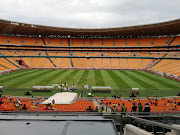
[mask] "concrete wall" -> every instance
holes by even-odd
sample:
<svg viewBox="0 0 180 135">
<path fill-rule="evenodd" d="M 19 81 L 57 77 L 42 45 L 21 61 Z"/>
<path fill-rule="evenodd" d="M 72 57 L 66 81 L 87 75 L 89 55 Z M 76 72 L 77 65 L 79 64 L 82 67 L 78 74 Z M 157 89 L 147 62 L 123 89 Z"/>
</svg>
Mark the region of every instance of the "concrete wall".
<svg viewBox="0 0 180 135">
<path fill-rule="evenodd" d="M 169 135 L 180 135 L 180 131 L 171 130 L 171 134 Z M 173 124 L 172 126 L 175 127 L 180 128 L 180 125 Z"/>
<path fill-rule="evenodd" d="M 125 126 L 125 130 L 124 135 L 152 135 L 152 134 L 146 131 L 134 126 L 130 124 L 126 124 Z"/>
</svg>

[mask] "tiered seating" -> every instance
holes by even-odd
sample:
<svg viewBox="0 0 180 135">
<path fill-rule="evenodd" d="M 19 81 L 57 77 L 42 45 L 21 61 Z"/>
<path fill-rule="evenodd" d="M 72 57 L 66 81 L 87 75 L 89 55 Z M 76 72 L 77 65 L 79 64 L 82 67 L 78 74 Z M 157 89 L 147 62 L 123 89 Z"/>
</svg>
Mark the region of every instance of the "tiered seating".
<svg viewBox="0 0 180 135">
<path fill-rule="evenodd" d="M 8 44 L 6 36 L 2 35 L 0 35 L 0 44 Z"/>
<path fill-rule="evenodd" d="M 42 38 L 37 38 L 36 41 L 36 45 L 43 46 L 44 44 Z"/>
<path fill-rule="evenodd" d="M 32 67 L 43 67 L 44 61 L 45 63 L 46 58 L 32 58 Z"/>
<path fill-rule="evenodd" d="M 93 102 L 94 101 L 89 101 L 86 99 L 80 99 L 75 102 L 71 104 L 66 105 L 62 104 L 56 104 L 54 107 L 55 111 L 70 111 L 75 112 L 82 111 L 86 111 L 89 106 L 91 106 L 92 109 L 95 109 L 96 108 Z M 38 102 L 40 103 L 44 101 L 45 100 L 41 100 L 35 101 L 33 99 L 21 98 L 20 99 L 22 105 L 26 104 L 27 110 L 40 111 L 44 111 L 45 105 L 41 104 L 34 105 Z M 15 103 L 17 102 L 16 98 L 12 98 L 12 103 L 10 103 L 10 100 L 5 98 L 2 98 L 2 100 L 7 108 L 7 111 L 13 111 L 18 110 L 20 109 L 15 107 Z M 34 106 L 33 108 L 30 106 Z"/>
<path fill-rule="evenodd" d="M 85 68 L 86 66 L 86 60 L 88 59 L 84 58 L 79 58 L 79 60 L 78 67 L 81 68 Z"/>
<path fill-rule="evenodd" d="M 138 39 L 136 38 L 128 38 L 126 39 L 127 45 L 128 46 L 138 46 Z"/>
<path fill-rule="evenodd" d="M 173 39 L 169 37 L 163 37 L 163 38 L 154 38 L 154 43 L 153 46 L 167 46 L 168 44 Z M 170 40 L 170 41 L 169 40 Z M 168 41 L 169 41 L 169 42 Z"/>
<path fill-rule="evenodd" d="M 110 59 L 106 58 L 103 58 L 103 68 L 110 68 Z"/>
<path fill-rule="evenodd" d="M 93 39 L 92 42 L 93 43 L 92 46 L 102 46 L 102 39 Z"/>
<path fill-rule="evenodd" d="M 109 47 L 116 46 L 122 46 L 126 47 L 133 46 L 161 46 L 168 45 L 168 43 L 175 37 L 160 37 L 156 38 L 135 38 L 103 39 L 105 38 L 99 39 L 87 39 L 73 38 L 69 39 L 71 47 L 72 46 L 87 46 L 96 47 L 111 46 Z M 122 59 L 106 58 L 95 58 L 95 60 L 91 58 L 90 59 L 82 58 L 72 58 L 72 60 L 74 67 L 79 67 L 86 68 L 84 67 L 93 68 L 91 67 L 98 68 L 145 68 L 147 64 L 152 60 L 148 59 Z M 25 37 L 7 36 L 1 35 L 0 38 L 0 43 L 7 44 L 31 45 L 37 46 L 45 46 L 41 37 Z M 126 52 L 115 53 L 111 52 L 105 52 L 104 51 L 103 56 L 136 57 L 136 56 L 141 57 L 163 57 L 165 53 L 146 53 L 136 52 L 132 53 Z M 20 58 L 30 67 L 54 67 L 54 66 L 50 61 L 48 58 L 22 58 L 24 57 Z M 102 56 L 101 52 L 78 52 L 74 51 L 71 55 L 69 52 L 52 52 L 48 51 L 47 53 L 52 56 L 71 56 L 69 55 L 76 56 Z M 66 38 L 53 38 L 46 37 L 44 40 L 47 46 L 68 46 L 68 39 Z M 53 63 L 59 67 L 72 67 L 71 63 L 70 62 L 70 58 L 50 58 Z M 1 51 L 1 54 L 6 55 L 33 55 L 44 56 L 48 55 L 46 53 L 42 51 L 43 52 L 18 52 L 20 51 L 15 52 Z M 176 45 L 180 43 L 180 38 L 178 35 L 171 45 Z M 14 59 L 16 60 L 18 58 L 7 58 L 11 61 L 17 65 L 16 61 L 14 61 Z M 180 57 L 178 56 L 173 56 L 173 54 L 169 54 L 165 57 Z M 170 73 L 176 73 L 179 71 L 175 70 L 174 70 Z M 135 60 L 138 62 L 134 63 L 134 61 Z M 162 63 L 164 60 L 160 62 Z M 168 72 L 170 72 L 169 69 Z"/>
<path fill-rule="evenodd" d="M 109 100 L 101 101 L 108 106 L 113 107 L 113 104 L 117 104 L 118 106 L 116 107 L 118 111 L 121 111 L 121 107 L 123 103 L 124 103 L 127 108 L 127 112 L 128 111 L 130 112 L 132 108 L 134 102 L 136 105 L 140 102 L 142 105 L 144 107 L 146 103 L 149 103 L 152 112 L 155 111 L 180 111 L 180 106 L 177 106 L 177 104 L 175 109 L 174 104 L 175 104 L 174 101 L 175 101 L 177 102 L 175 103 L 180 102 L 180 100 L 178 99 L 170 99 L 168 102 L 168 99 L 160 99 L 162 98 L 158 99 L 157 106 L 155 106 L 155 99 L 145 100 L 133 100 L 129 101 L 125 100 L 113 99 L 115 100 L 110 99 L 112 100 Z M 174 109 L 170 110 L 172 109 L 168 109 L 170 108 L 171 105 Z M 110 103 L 111 101 L 111 105 Z"/>
<path fill-rule="evenodd" d="M 103 46 L 113 46 L 113 39 L 103 39 Z"/>
<path fill-rule="evenodd" d="M 31 65 L 32 61 L 32 58 L 28 57 L 30 58 L 21 58 L 26 64 L 28 67 L 32 67 L 32 63 Z"/>
<path fill-rule="evenodd" d="M 123 69 L 121 68 L 125 69 L 124 68 L 128 69 L 128 64 L 127 66 L 128 62 L 127 64 L 127 59 L 119 59 L 120 63 L 120 68 Z"/>
<path fill-rule="evenodd" d="M 7 111 L 13 111 L 18 109 L 15 107 L 15 103 L 17 103 L 17 99 L 16 98 L 12 98 L 12 104 L 8 98 L 2 98 L 2 102 L 3 101 L 5 106 L 7 107 Z M 24 98 L 20 98 L 21 104 L 26 104 L 28 106 L 29 105 L 30 107 L 30 105 L 33 100 L 32 99 Z M 39 101 L 34 101 L 37 102 Z"/>
<path fill-rule="evenodd" d="M 87 59 L 87 63 L 86 67 L 89 68 L 94 68 L 94 58 L 89 58 L 91 59 Z"/>
<path fill-rule="evenodd" d="M 22 57 L 21 59 L 23 60 L 28 67 L 32 67 L 32 59 L 34 58 L 28 57 Z M 18 52 L 15 54 L 19 55 L 23 55 L 21 56 L 25 55 L 29 55 L 32 56 L 33 55 L 37 55 L 37 53 L 31 52 L 23 52 L 25 53 L 21 52 Z"/>
<path fill-rule="evenodd" d="M 142 69 L 146 69 L 144 68 L 153 60 L 151 59 L 142 59 Z"/>
<path fill-rule="evenodd" d="M 152 44 L 153 38 L 139 38 L 139 42 L 140 44 L 138 45 L 143 46 L 152 46 Z"/>
<path fill-rule="evenodd" d="M 45 68 L 50 68 L 52 65 L 51 61 L 47 58 L 46 58 L 42 66 Z"/>
<path fill-rule="evenodd" d="M 128 38 L 110 39 L 87 39 L 71 38 L 70 41 L 70 46 L 162 46 L 168 45 L 168 43 L 175 37 L 158 37 L 156 38 Z M 24 37 L 8 36 L 0 35 L 0 44 L 10 44 L 29 45 L 41 45 L 43 46 L 44 44 L 41 37 Z M 68 39 L 66 38 L 44 38 L 46 45 L 53 46 L 68 46 Z M 178 35 L 174 41 L 173 41 L 171 45 L 179 45 L 180 43 L 180 38 Z M 92 41 L 92 45 L 91 44 Z"/>
<path fill-rule="evenodd" d="M 60 65 L 62 62 L 63 58 L 54 58 L 53 63 L 58 67 L 60 67 Z M 53 66 L 53 65 L 52 64 L 52 66 Z"/>
<path fill-rule="evenodd" d="M 125 39 L 115 39 L 115 46 L 125 46 Z"/>
<path fill-rule="evenodd" d="M 102 58 L 95 58 L 95 68 L 102 68 Z"/>
<path fill-rule="evenodd" d="M 22 44 L 22 37 L 8 36 L 7 35 L 7 39 L 10 41 L 9 44 L 16 44 L 17 45 Z"/>
<path fill-rule="evenodd" d="M 50 45 L 57 46 L 68 46 L 68 39 L 64 38 L 52 38 L 50 42 Z"/>
<path fill-rule="evenodd" d="M 72 58 L 72 60 L 74 68 L 76 68 L 78 64 L 79 58 Z"/>
<path fill-rule="evenodd" d="M 160 62 L 151 68 L 151 70 L 164 72 L 172 74 L 180 75 L 180 70 L 179 72 L 180 66 L 180 61 L 178 60 L 161 60 Z"/>
<path fill-rule="evenodd" d="M 71 58 L 64 58 L 60 66 L 62 68 L 67 68 L 71 66 L 70 59 Z"/>
<path fill-rule="evenodd" d="M 70 45 L 73 46 L 83 46 L 84 40 L 82 39 L 70 39 Z"/>
<path fill-rule="evenodd" d="M 87 56 L 87 53 L 73 53 L 73 56 Z"/>
<path fill-rule="evenodd" d="M 4 67 L 0 65 L 0 71 L 7 70 L 9 68 Z M 1 62 L 1 61 L 0 60 L 0 62 Z"/>
<path fill-rule="evenodd" d="M 51 43 L 51 38 L 44 38 L 44 40 L 47 46 L 49 46 Z"/>
<path fill-rule="evenodd" d="M 51 68 L 56 66 L 52 65 L 54 64 L 56 59 L 57 58 L 50 57 L 50 58 L 53 63 L 53 64 L 51 64 L 50 68 L 51 66 Z M 58 54 L 54 53 L 48 53 L 49 56 L 56 56 Z M 55 64 L 55 65 L 56 65 L 57 64 Z"/>
<path fill-rule="evenodd" d="M 125 57 L 132 56 L 132 54 L 130 53 L 119 53 L 120 58 L 121 57 Z"/>
<path fill-rule="evenodd" d="M 63 42 L 62 41 L 60 38 L 46 38 L 46 45 L 55 46 L 60 46 L 62 44 L 59 44 Z"/>
<path fill-rule="evenodd" d="M 1 54 L 6 56 L 11 55 L 16 55 L 16 53 L 14 52 L 6 51 L 2 51 Z"/>
<path fill-rule="evenodd" d="M 17 69 L 17 67 L 12 64 L 5 59 L 4 58 L 0 58 L 0 64 L 8 68 L 9 69 Z M 6 68 L 6 70 L 7 70 L 7 69 Z"/>
<path fill-rule="evenodd" d="M 35 37 L 23 37 L 24 44 L 22 45 L 37 45 L 37 38 Z"/>
<path fill-rule="evenodd" d="M 111 60 L 111 68 L 114 68 L 118 69 L 119 67 L 119 60 L 116 58 L 117 59 L 113 58 Z"/>
<path fill-rule="evenodd" d="M 61 111 L 86 111 L 89 106 L 91 106 L 92 109 L 95 109 L 95 105 L 94 105 L 93 101 L 83 100 L 79 100 L 73 103 L 74 104 L 66 105 L 55 105 L 55 107 L 54 108 Z"/>
<path fill-rule="evenodd" d="M 180 45 L 180 36 L 177 36 L 175 40 L 170 44 L 172 45 Z"/>
<path fill-rule="evenodd" d="M 128 59 L 128 64 L 130 69 L 140 69 L 141 63 L 141 59 Z"/>
<path fill-rule="evenodd" d="M 84 39 L 83 42 L 84 44 L 81 46 L 92 46 L 91 43 L 91 39 Z M 78 44 L 78 46 L 79 46 L 79 45 Z"/>
</svg>

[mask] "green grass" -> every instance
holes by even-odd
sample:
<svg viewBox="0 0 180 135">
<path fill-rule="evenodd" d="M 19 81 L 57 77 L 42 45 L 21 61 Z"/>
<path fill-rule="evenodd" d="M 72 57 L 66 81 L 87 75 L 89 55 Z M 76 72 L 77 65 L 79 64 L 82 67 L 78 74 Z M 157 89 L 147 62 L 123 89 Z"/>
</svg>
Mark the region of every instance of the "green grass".
<svg viewBox="0 0 180 135">
<path fill-rule="evenodd" d="M 39 69 L 32 69 L 30 70 L 26 70 L 18 71 L 7 74 L 0 76 L 0 86 L 4 86 L 5 92 L 2 94 L 6 95 L 10 94 L 14 96 L 24 96 L 25 91 L 31 91 L 33 86 L 37 85 L 44 86 L 50 86 L 54 84 L 67 83 L 70 88 L 73 84 L 76 85 L 77 90 L 76 91 L 79 95 L 82 91 L 85 98 L 90 90 L 88 90 L 83 88 L 83 85 L 98 86 L 111 86 L 113 92 L 109 93 L 93 93 L 93 95 L 97 95 L 99 97 L 117 95 L 121 94 L 121 96 L 129 96 L 131 92 L 131 88 L 139 88 L 141 93 L 137 96 L 143 97 L 148 96 L 174 96 L 180 92 L 180 83 L 179 81 L 168 78 L 158 76 L 151 73 L 141 71 L 117 70 L 67 70 L 45 69 L 47 70 Z M 50 96 L 60 91 L 59 89 L 54 89 L 53 92 L 33 92 L 33 96 Z"/>
</svg>

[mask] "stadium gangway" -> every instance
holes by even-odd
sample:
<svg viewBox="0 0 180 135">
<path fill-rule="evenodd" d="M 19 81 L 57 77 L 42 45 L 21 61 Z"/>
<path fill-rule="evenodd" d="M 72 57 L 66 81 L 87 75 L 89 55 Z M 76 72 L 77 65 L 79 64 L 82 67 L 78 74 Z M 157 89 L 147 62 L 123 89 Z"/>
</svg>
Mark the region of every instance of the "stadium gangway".
<svg viewBox="0 0 180 135">
<path fill-rule="evenodd" d="M 154 127 L 156 126 L 164 128 L 163 129 L 163 135 L 164 133 L 164 129 L 168 129 L 178 131 L 180 134 L 180 128 L 179 128 L 169 125 L 157 122 L 148 120 L 134 116 L 127 115 L 127 117 L 130 117 L 128 118 L 133 119 L 139 122 L 138 125 L 139 128 L 140 124 L 141 123 L 149 125 L 152 125 L 153 133 L 154 135 L 155 133 Z"/>
</svg>

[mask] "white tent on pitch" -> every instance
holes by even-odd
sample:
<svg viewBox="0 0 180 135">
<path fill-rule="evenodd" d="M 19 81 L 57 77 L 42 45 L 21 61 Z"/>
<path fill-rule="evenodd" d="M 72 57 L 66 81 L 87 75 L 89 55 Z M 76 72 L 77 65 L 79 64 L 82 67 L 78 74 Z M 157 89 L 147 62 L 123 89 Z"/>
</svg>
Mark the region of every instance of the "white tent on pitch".
<svg viewBox="0 0 180 135">
<path fill-rule="evenodd" d="M 52 100 L 55 100 L 55 104 L 70 104 L 74 102 L 77 98 L 77 93 L 69 92 L 59 92 L 61 93 L 57 93 L 49 98 L 40 104 L 47 104 L 52 103 Z"/>
</svg>

